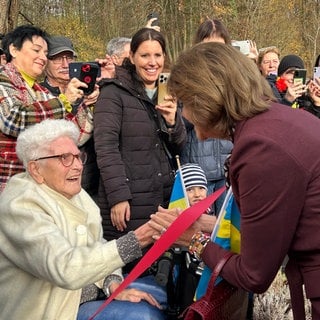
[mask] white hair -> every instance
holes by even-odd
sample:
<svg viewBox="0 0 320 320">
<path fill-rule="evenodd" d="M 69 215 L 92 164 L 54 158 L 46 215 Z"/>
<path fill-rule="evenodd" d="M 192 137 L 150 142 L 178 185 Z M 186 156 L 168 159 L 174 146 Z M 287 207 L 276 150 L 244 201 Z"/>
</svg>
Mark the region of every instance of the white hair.
<svg viewBox="0 0 320 320">
<path fill-rule="evenodd" d="M 126 45 L 131 43 L 131 38 L 123 37 L 118 37 L 110 40 L 107 44 L 107 54 L 111 56 L 111 55 L 115 55 L 120 56 L 124 51 Z"/>
<path fill-rule="evenodd" d="M 61 137 L 68 137 L 74 141 L 76 145 L 79 138 L 80 132 L 77 126 L 72 122 L 67 120 L 61 119 L 46 119 L 41 122 L 30 127 L 21 133 L 19 135 L 17 139 L 16 152 L 18 157 L 23 163 L 26 168 L 27 164 L 30 160 L 34 160 L 43 156 L 45 156 L 52 142 Z"/>
</svg>

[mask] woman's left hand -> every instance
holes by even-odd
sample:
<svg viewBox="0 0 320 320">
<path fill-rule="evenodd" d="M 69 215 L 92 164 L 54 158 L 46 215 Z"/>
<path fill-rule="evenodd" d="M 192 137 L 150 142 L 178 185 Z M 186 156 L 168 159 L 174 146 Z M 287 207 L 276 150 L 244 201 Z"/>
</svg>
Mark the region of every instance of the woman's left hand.
<svg viewBox="0 0 320 320">
<path fill-rule="evenodd" d="M 164 102 L 156 106 L 155 108 L 160 111 L 160 112 L 162 116 L 165 120 L 167 125 L 172 126 L 176 125 L 175 124 L 176 115 L 177 109 L 177 101 L 170 95 L 166 95 L 164 99 Z"/>
</svg>

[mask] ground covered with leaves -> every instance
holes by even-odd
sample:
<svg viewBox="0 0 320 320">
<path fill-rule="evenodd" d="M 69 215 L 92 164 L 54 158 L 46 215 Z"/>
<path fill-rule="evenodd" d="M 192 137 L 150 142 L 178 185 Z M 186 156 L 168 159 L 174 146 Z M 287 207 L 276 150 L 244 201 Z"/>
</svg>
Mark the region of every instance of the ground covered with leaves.
<svg viewBox="0 0 320 320">
<path fill-rule="evenodd" d="M 287 280 L 285 274 L 280 270 L 272 284 L 266 292 L 262 294 L 255 295 L 254 300 L 254 313 L 253 320 L 293 320 L 291 305 L 290 300 L 290 295 Z M 311 309 L 309 301 L 305 300 L 306 319 L 311 320 Z"/>
</svg>

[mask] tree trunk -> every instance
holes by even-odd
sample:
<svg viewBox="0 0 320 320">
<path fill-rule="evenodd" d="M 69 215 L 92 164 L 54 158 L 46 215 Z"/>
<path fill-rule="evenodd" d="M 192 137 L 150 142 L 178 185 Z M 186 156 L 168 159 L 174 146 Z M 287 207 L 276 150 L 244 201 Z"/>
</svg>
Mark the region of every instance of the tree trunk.
<svg viewBox="0 0 320 320">
<path fill-rule="evenodd" d="M 0 0 L 0 9 L 1 7 L 0 16 L 0 33 L 6 34 L 9 30 L 10 31 L 16 27 L 18 19 L 19 7 L 19 1 L 17 0 Z"/>
</svg>

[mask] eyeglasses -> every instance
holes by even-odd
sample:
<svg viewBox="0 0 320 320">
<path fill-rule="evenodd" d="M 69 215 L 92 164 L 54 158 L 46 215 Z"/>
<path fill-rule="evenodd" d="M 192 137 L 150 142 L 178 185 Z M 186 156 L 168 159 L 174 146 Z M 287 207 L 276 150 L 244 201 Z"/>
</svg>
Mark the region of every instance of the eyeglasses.
<svg viewBox="0 0 320 320">
<path fill-rule="evenodd" d="M 81 162 L 83 164 L 85 164 L 87 160 L 87 154 L 84 152 L 80 152 L 79 154 L 75 155 L 71 153 L 65 153 L 60 155 L 56 155 L 44 157 L 39 158 L 34 160 L 35 161 L 41 160 L 54 158 L 58 158 L 65 167 L 70 167 L 73 163 L 75 158 Z"/>
<path fill-rule="evenodd" d="M 56 56 L 48 59 L 54 63 L 52 64 L 63 64 L 61 63 L 65 60 L 64 59 L 69 63 L 73 61 L 74 61 L 75 57 L 71 56 Z"/>
</svg>

